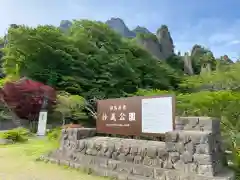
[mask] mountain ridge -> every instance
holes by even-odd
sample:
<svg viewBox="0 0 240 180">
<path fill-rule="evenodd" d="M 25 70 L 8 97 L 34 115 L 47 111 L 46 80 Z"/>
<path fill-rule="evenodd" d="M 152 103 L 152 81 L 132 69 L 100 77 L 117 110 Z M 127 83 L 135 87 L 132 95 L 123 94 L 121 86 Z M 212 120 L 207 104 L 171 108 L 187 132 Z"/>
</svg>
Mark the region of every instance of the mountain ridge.
<svg viewBox="0 0 240 180">
<path fill-rule="evenodd" d="M 132 30 L 129 29 L 125 23 L 121 18 L 111 18 L 105 22 L 109 27 L 122 36 L 126 38 L 136 38 L 137 40 L 136 39 L 137 44 L 141 46 L 149 52 L 158 59 L 161 60 L 165 60 L 173 55 L 174 55 L 174 47 L 172 38 L 167 26 L 163 25 L 157 30 L 156 34 L 150 32 L 147 28 L 142 26 L 138 26 Z M 60 24 L 60 29 L 65 30 L 66 30 L 71 26 L 72 22 L 68 20 L 62 20 Z"/>
</svg>

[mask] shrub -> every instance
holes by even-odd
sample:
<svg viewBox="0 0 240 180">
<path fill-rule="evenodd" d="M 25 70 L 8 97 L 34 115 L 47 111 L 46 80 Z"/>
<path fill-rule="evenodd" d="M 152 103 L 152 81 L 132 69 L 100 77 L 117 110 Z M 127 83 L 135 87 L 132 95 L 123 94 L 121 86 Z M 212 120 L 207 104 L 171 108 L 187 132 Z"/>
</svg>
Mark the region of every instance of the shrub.
<svg viewBox="0 0 240 180">
<path fill-rule="evenodd" d="M 233 63 L 235 64 L 225 66 L 224 69 L 221 69 L 213 72 L 209 74 L 210 73 L 206 73 L 196 76 L 191 76 L 184 79 L 180 85 L 180 87 L 183 91 L 188 92 L 193 92 L 205 90 L 214 91 L 224 90 L 228 90 L 239 91 L 240 89 L 239 83 L 240 81 L 239 71 L 240 69 L 240 63 Z"/>
<path fill-rule="evenodd" d="M 60 139 L 61 132 L 61 128 L 59 127 L 57 128 L 51 129 L 47 134 L 48 139 L 51 140 L 56 140 Z"/>
<path fill-rule="evenodd" d="M 22 128 L 14 128 L 16 129 L 9 130 L 3 133 L 2 138 L 5 139 L 12 140 L 14 142 L 24 142 L 28 140 L 28 139 L 31 135 L 30 131 L 28 129 Z"/>
</svg>

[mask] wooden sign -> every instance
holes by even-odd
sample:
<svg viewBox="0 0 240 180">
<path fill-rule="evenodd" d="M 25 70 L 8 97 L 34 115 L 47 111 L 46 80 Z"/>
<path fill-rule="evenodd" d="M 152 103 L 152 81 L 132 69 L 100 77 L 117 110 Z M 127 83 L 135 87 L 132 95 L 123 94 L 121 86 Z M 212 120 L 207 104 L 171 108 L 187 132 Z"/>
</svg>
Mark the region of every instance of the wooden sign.
<svg viewBox="0 0 240 180">
<path fill-rule="evenodd" d="M 130 135 L 153 134 L 162 134 L 168 131 L 172 131 L 174 129 L 175 107 L 175 96 L 166 95 L 166 96 L 140 97 L 140 96 L 125 98 L 113 99 L 99 100 L 97 110 L 97 131 L 103 133 L 111 134 Z"/>
</svg>

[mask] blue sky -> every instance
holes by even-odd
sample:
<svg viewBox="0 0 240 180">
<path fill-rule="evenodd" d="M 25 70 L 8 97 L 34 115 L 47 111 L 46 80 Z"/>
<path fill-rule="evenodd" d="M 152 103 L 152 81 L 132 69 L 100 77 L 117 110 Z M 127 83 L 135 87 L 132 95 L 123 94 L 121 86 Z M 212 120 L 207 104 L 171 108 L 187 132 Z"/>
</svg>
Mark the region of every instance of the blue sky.
<svg viewBox="0 0 240 180">
<path fill-rule="evenodd" d="M 176 49 L 182 52 L 190 50 L 194 44 L 201 44 L 211 49 L 217 57 L 226 53 L 234 60 L 240 57 L 240 0 L 203 0 L 199 1 L 189 0 L 121 0 L 117 1 L 111 0 L 28 0 L 0 0 L 1 7 L 0 14 L 0 36 L 2 36 L 9 24 L 13 23 L 18 24 L 26 24 L 31 26 L 35 26 L 39 24 L 50 24 L 59 25 L 61 20 L 82 19 L 88 19 L 105 21 L 113 17 L 119 17 L 123 19 L 129 28 L 135 28 L 137 25 L 144 26 L 154 33 L 162 24 L 168 25 L 173 38 Z"/>
</svg>

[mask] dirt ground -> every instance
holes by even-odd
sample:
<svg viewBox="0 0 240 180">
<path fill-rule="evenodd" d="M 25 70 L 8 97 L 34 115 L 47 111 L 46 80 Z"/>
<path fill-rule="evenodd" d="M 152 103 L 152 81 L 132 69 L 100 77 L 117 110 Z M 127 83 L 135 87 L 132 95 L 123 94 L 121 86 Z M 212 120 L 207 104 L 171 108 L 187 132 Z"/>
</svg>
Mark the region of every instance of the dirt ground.
<svg viewBox="0 0 240 180">
<path fill-rule="evenodd" d="M 46 151 L 52 147 L 49 144 L 43 140 L 35 140 L 30 143 L 16 145 L 0 146 L 0 180 L 70 180 L 102 180 L 107 178 L 105 178 L 88 175 L 82 172 L 52 164 L 47 164 L 43 162 L 39 162 L 35 161 L 38 156 Z"/>
</svg>

